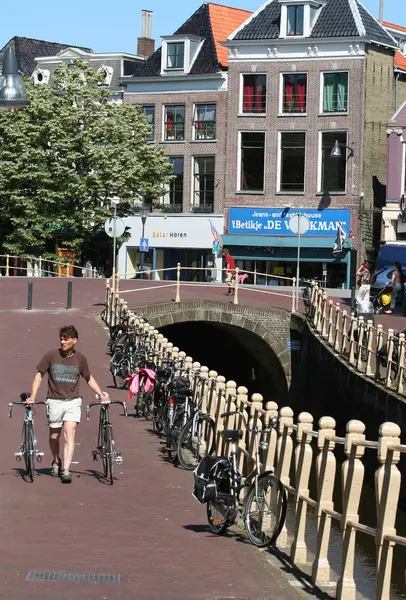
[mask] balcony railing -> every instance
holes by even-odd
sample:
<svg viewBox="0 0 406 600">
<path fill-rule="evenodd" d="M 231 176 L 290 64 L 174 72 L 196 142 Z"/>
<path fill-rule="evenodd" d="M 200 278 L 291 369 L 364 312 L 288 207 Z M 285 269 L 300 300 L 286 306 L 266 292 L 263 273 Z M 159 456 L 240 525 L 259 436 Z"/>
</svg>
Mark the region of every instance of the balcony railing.
<svg viewBox="0 0 406 600">
<path fill-rule="evenodd" d="M 195 140 L 212 140 L 216 139 L 216 121 L 203 121 L 195 120 L 193 125 L 195 133 Z"/>
<path fill-rule="evenodd" d="M 214 209 L 214 204 L 212 203 L 205 203 L 207 204 L 199 205 L 193 205 L 191 208 L 193 213 L 213 213 Z"/>
</svg>

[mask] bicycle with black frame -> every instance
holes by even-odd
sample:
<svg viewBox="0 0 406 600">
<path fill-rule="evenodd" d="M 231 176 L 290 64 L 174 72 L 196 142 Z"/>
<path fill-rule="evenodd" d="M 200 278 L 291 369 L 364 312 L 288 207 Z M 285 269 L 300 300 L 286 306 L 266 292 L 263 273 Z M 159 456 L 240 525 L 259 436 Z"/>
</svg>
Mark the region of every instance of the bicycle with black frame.
<svg viewBox="0 0 406 600">
<path fill-rule="evenodd" d="M 267 428 L 261 429 L 257 426 L 245 429 L 254 434 L 254 469 L 244 478 L 239 469 L 238 443 L 243 437 L 243 431 L 231 429 L 221 431 L 221 437 L 231 444 L 230 456 L 205 456 L 194 471 L 195 485 L 193 496 L 201 503 L 206 503 L 209 528 L 214 534 L 224 534 L 228 528 L 236 522 L 239 513 L 242 512 L 242 520 L 250 542 L 257 547 L 264 548 L 273 545 L 278 537 L 285 522 L 287 506 L 287 494 L 282 482 L 270 471 L 264 471 L 260 452 L 267 449 L 268 441 L 259 441 L 259 436 L 268 434 L 277 426 L 278 418 L 274 417 Z M 220 415 L 222 419 L 234 415 L 240 415 L 247 426 L 247 420 L 241 411 L 231 411 Z M 240 500 L 241 492 L 245 487 L 247 492 L 242 503 Z"/>
<path fill-rule="evenodd" d="M 16 459 L 19 463 L 24 456 L 25 468 L 24 476 L 28 477 L 32 483 L 34 481 L 35 471 L 35 460 L 41 463 L 44 453 L 38 451 L 37 444 L 34 421 L 34 416 L 35 412 L 33 407 L 37 405 L 46 405 L 44 401 L 38 402 L 34 402 L 29 404 L 25 401 L 30 397 L 31 393 L 21 393 L 20 395 L 21 401 L 10 402 L 8 406 L 8 414 L 9 418 L 12 418 L 12 410 L 14 405 L 24 406 L 25 412 L 21 439 L 18 450 L 15 454 Z"/>
<path fill-rule="evenodd" d="M 86 418 L 90 420 L 90 409 L 95 406 L 100 406 L 98 438 L 96 449 L 92 451 L 93 460 L 97 461 L 99 456 L 103 463 L 103 475 L 106 480 L 110 481 L 111 486 L 114 483 L 113 468 L 114 463 L 121 465 L 123 460 L 120 452 L 116 450 L 112 426 L 110 420 L 109 409 L 111 405 L 118 404 L 123 406 L 124 414 L 127 418 L 127 408 L 124 402 L 118 401 L 110 401 L 109 403 L 95 402 L 88 405 L 86 409 Z"/>
</svg>

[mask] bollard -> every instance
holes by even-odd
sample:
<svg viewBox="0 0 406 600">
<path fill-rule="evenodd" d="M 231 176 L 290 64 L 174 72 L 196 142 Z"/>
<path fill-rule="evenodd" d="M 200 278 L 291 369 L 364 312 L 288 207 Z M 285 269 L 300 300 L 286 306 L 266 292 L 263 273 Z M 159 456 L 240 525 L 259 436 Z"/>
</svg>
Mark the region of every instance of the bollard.
<svg viewBox="0 0 406 600">
<path fill-rule="evenodd" d="M 71 309 L 72 307 L 72 281 L 70 281 L 68 282 L 67 293 L 67 302 L 66 309 Z"/>
<path fill-rule="evenodd" d="M 33 289 L 33 283 L 34 282 L 30 281 L 28 283 L 28 295 L 27 310 L 31 310 L 32 308 Z"/>
</svg>

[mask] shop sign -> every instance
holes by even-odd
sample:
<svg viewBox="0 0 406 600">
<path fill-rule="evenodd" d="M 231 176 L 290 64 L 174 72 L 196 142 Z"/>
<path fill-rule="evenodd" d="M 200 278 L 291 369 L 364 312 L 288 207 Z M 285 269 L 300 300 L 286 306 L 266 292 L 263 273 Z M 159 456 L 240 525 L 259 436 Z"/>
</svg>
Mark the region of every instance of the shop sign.
<svg viewBox="0 0 406 600">
<path fill-rule="evenodd" d="M 187 233 L 169 232 L 152 232 L 152 237 L 155 238 L 185 238 L 187 237 Z"/>
<path fill-rule="evenodd" d="M 315 237 L 326 236 L 335 237 L 337 233 L 338 224 L 342 225 L 347 235 L 350 235 L 350 210 L 328 209 L 324 210 L 310 209 L 287 209 L 277 208 L 273 209 L 249 208 L 230 208 L 228 219 L 228 234 L 263 235 L 296 236 L 290 229 L 290 218 L 296 214 L 303 214 L 309 219 L 310 228 L 302 237 Z"/>
</svg>

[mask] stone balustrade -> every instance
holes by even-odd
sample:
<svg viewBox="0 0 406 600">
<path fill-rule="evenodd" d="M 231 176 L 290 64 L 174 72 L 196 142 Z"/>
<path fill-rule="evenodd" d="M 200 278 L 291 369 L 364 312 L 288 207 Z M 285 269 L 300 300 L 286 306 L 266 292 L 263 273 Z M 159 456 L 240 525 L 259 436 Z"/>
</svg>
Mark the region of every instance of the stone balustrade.
<svg viewBox="0 0 406 600">
<path fill-rule="evenodd" d="M 243 476 L 248 475 L 253 457 L 254 445 L 253 434 L 248 431 L 255 422 L 260 428 L 266 428 L 274 416 L 279 415 L 278 429 L 263 435 L 268 445 L 263 457 L 263 467 L 275 472 L 288 492 L 290 515 L 277 541 L 277 548 L 289 555 L 292 564 L 310 574 L 312 582 L 318 587 L 336 585 L 336 598 L 342 600 L 356 600 L 357 590 L 354 575 L 355 567 L 357 534 L 371 536 L 376 548 L 376 581 L 375 600 L 389 600 L 394 550 L 397 545 L 406 545 L 406 538 L 397 534 L 396 521 L 401 481 L 401 474 L 398 468 L 401 453 L 406 453 L 406 445 L 400 444 L 400 426 L 391 422 L 382 423 L 377 434 L 377 440 L 366 440 L 364 423 L 354 419 L 347 423 L 345 437 L 337 436 L 335 419 L 329 416 L 321 417 L 316 424 L 312 415 L 304 411 L 296 416 L 290 407 L 280 407 L 274 402 L 264 403 L 261 394 L 254 394 L 248 399 L 248 390 L 201 365 L 174 347 L 168 340 L 126 308 L 119 296 L 107 289 L 105 318 L 112 315 L 114 324 L 124 314 L 136 325 L 149 333 L 148 344 L 163 357 L 179 357 L 190 371 L 190 381 L 194 398 L 202 401 L 203 408 L 211 415 L 216 427 L 216 454 L 226 454 L 229 449 L 218 433 L 224 428 L 238 428 L 245 432 L 240 443 L 240 466 Z M 314 328 L 332 348 L 346 358 L 352 366 L 368 376 L 372 376 L 376 367 L 372 359 L 384 342 L 389 344 L 386 386 L 389 385 L 391 367 L 394 363 L 391 347 L 392 332 L 384 333 L 381 328 L 374 328 L 371 323 L 359 324 L 359 329 L 367 341 L 359 342 L 355 335 L 354 318 L 343 311 L 314 286 L 310 305 L 309 318 Z M 376 524 L 374 528 L 361 522 L 360 508 L 365 487 L 364 480 L 365 467 L 364 456 L 367 448 L 376 461 L 375 484 Z M 341 532 L 339 539 L 341 558 L 340 569 L 333 572 L 329 550 L 334 522 Z M 223 411 L 239 410 L 245 417 L 234 415 L 224 420 L 219 417 Z M 316 528 L 314 545 L 308 533 L 311 527 Z M 399 356 L 404 358 L 404 335 Z M 337 469 L 341 469 L 341 478 L 336 478 Z M 366 353 L 362 359 L 358 358 L 362 351 Z M 336 458 L 344 454 L 344 460 Z M 398 361 L 397 370 L 402 370 Z"/>
</svg>

